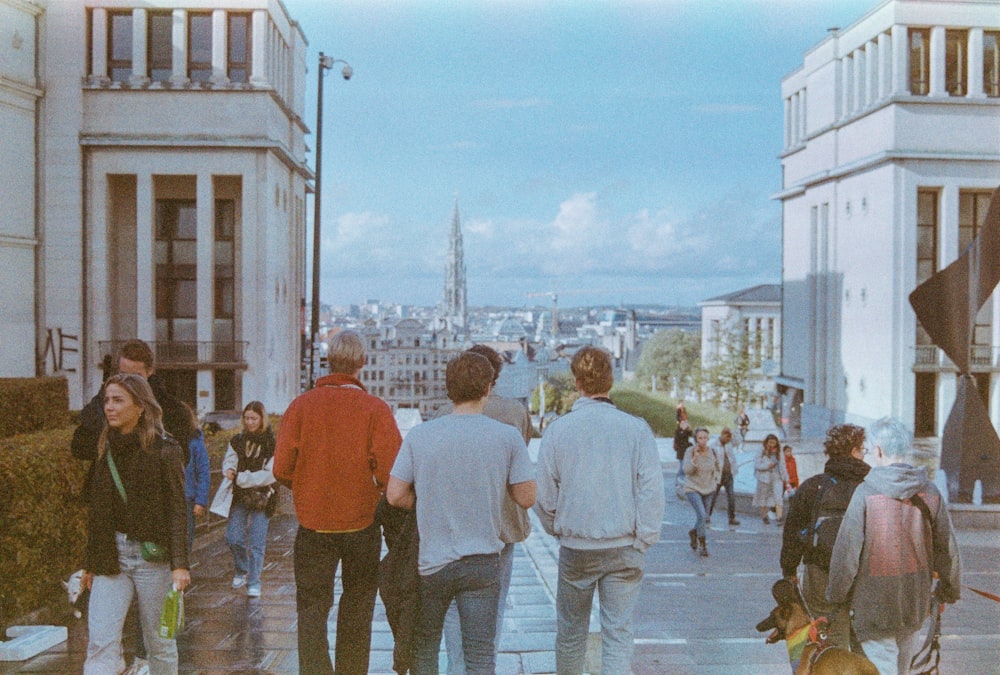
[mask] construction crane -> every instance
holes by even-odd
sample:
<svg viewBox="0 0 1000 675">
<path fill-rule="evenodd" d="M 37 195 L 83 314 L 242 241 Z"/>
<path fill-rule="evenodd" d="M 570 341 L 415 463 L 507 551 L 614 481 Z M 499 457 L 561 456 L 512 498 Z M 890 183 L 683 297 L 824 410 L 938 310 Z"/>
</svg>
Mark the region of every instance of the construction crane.
<svg viewBox="0 0 1000 675">
<path fill-rule="evenodd" d="M 552 331 L 553 335 L 558 335 L 558 297 L 560 293 L 565 294 L 594 294 L 613 293 L 661 290 L 662 287 L 646 286 L 644 287 L 616 288 L 588 289 L 576 289 L 561 291 L 556 291 L 530 292 L 526 293 L 526 297 L 550 297 L 552 301 Z"/>
</svg>

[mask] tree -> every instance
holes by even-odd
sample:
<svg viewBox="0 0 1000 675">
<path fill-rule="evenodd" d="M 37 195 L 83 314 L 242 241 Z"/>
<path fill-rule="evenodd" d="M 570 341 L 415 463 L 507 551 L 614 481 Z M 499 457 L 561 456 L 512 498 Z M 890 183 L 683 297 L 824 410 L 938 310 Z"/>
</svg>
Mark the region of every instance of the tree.
<svg viewBox="0 0 1000 675">
<path fill-rule="evenodd" d="M 573 403 L 578 397 L 575 387 L 575 380 L 570 372 L 561 372 L 548 377 L 545 383 L 545 402 L 546 412 L 555 412 L 563 414 L 569 411 Z M 532 391 L 530 406 L 531 411 L 537 413 L 540 404 L 537 384 Z"/>
<path fill-rule="evenodd" d="M 748 334 L 744 331 L 733 329 L 719 333 L 712 341 L 713 353 L 709 361 L 706 373 L 707 381 L 716 402 L 723 404 L 734 412 L 738 411 L 749 401 L 750 395 L 751 376 L 753 368 Z"/>
<path fill-rule="evenodd" d="M 683 396 L 684 392 L 694 389 L 700 378 L 701 350 L 700 333 L 693 333 L 675 329 L 657 331 L 644 345 L 637 368 L 636 378 L 645 389 L 652 389 L 654 381 L 656 390 L 672 391 L 676 395 Z"/>
</svg>

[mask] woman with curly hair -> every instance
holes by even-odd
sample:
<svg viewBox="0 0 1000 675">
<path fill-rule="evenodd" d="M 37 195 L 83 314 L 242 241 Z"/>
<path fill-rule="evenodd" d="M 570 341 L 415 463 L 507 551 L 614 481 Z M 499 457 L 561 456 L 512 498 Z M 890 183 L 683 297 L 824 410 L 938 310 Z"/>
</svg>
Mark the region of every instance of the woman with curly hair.
<svg viewBox="0 0 1000 675">
<path fill-rule="evenodd" d="M 770 524 L 768 512 L 772 507 L 775 511 L 777 524 L 783 524 L 783 505 L 784 493 L 789 480 L 786 468 L 781 453 L 779 440 L 775 434 L 768 434 L 763 443 L 762 448 L 754 462 L 754 468 L 757 485 L 752 504 L 760 508 L 763 524 Z"/>
</svg>

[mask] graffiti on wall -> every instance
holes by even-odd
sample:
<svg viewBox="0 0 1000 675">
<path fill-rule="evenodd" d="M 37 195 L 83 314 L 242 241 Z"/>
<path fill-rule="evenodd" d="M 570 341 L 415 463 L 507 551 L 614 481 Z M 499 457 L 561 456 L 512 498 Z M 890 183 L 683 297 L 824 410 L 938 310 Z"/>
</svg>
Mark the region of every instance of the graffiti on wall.
<svg viewBox="0 0 1000 675">
<path fill-rule="evenodd" d="M 62 328 L 48 328 L 47 332 L 43 360 L 46 373 L 65 372 L 75 373 L 79 350 L 78 335 L 63 333 Z"/>
</svg>

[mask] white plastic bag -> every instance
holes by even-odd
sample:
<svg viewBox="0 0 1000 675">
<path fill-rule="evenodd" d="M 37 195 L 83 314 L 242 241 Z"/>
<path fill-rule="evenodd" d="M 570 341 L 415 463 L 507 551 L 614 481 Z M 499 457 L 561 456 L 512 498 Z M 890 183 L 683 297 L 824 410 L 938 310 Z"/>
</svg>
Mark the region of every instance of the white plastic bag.
<svg viewBox="0 0 1000 675">
<path fill-rule="evenodd" d="M 209 511 L 218 515 L 224 518 L 228 518 L 231 506 L 233 495 L 233 484 L 230 479 L 224 477 L 214 497 L 210 506 Z"/>
</svg>

